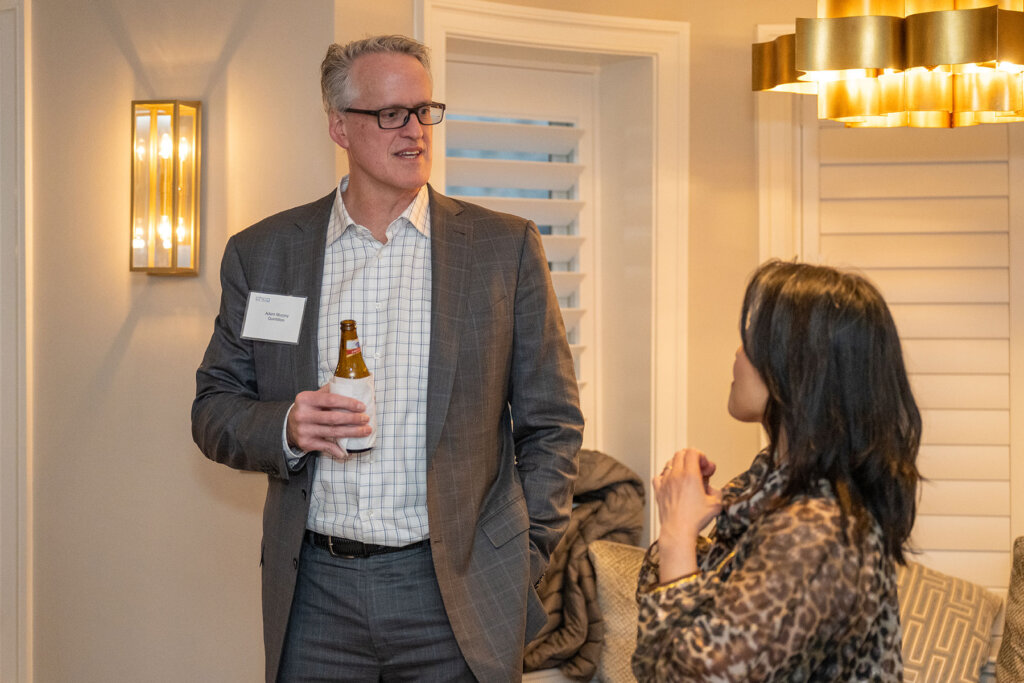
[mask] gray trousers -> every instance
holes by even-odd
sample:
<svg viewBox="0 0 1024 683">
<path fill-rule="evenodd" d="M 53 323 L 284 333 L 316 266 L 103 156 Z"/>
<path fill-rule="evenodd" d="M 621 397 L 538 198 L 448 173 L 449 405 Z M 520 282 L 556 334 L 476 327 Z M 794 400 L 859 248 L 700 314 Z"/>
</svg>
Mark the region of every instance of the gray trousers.
<svg viewBox="0 0 1024 683">
<path fill-rule="evenodd" d="M 278 678 L 279 683 L 358 681 L 362 682 L 435 681 L 475 681 L 458 647 L 444 609 L 433 567 L 429 544 L 417 548 L 363 558 L 339 558 L 304 541 Z"/>
</svg>

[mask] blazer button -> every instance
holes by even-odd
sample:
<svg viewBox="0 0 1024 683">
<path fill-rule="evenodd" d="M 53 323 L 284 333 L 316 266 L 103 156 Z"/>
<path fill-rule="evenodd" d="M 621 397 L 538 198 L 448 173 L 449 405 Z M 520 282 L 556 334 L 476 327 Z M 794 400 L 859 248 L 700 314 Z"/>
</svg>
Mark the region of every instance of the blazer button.
<svg viewBox="0 0 1024 683">
<path fill-rule="evenodd" d="M 307 491 L 304 489 L 301 491 L 303 499 L 305 500 L 307 495 Z"/>
<path fill-rule="evenodd" d="M 293 568 L 297 569 L 298 566 L 298 562 L 297 558 L 293 558 Z"/>
</svg>

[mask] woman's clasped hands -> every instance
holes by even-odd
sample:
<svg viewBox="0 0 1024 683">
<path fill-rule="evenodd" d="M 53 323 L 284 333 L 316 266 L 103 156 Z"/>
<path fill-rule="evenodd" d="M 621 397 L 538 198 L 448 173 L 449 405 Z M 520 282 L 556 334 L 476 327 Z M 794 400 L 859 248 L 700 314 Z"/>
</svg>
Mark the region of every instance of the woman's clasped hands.
<svg viewBox="0 0 1024 683">
<path fill-rule="evenodd" d="M 710 479 L 717 467 L 699 450 L 689 448 L 678 451 L 652 483 L 659 510 L 660 526 L 658 541 L 660 556 L 659 578 L 663 584 L 698 571 L 696 552 L 697 540 L 701 530 L 722 510 L 722 492 L 710 485 Z"/>
</svg>

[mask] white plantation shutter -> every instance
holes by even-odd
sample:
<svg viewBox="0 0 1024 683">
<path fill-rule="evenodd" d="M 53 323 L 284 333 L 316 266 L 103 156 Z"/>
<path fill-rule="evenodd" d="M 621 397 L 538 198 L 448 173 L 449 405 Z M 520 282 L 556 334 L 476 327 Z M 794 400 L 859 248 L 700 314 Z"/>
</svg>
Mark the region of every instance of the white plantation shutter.
<svg viewBox="0 0 1024 683">
<path fill-rule="evenodd" d="M 1021 528 L 1021 501 L 1013 508 L 1014 464 L 1011 455 L 1021 449 L 1012 439 L 1011 402 L 1015 376 L 1012 349 L 1024 349 L 1011 306 L 1015 280 L 1024 275 L 1024 264 L 1011 258 L 1011 236 L 1021 236 L 1020 200 L 1011 197 L 1011 188 L 1020 186 L 1020 164 L 1013 159 L 1011 135 L 1004 124 L 954 130 L 898 129 L 846 129 L 834 123 L 816 121 L 810 106 L 794 116 L 801 122 L 796 138 L 794 209 L 796 232 L 790 237 L 764 230 L 777 253 L 780 245 L 793 244 L 804 260 L 859 269 L 879 286 L 891 309 L 902 339 L 907 367 L 924 424 L 918 467 L 925 478 L 911 544 L 922 553 L 912 558 L 925 565 L 975 582 L 1005 597 L 1009 579 L 1014 528 Z M 774 203 L 763 216 L 786 217 L 786 193 L 776 191 Z M 763 126 L 762 154 L 773 144 L 788 147 L 785 138 Z"/>
<path fill-rule="evenodd" d="M 445 174 L 446 194 L 490 208 L 528 218 L 538 224 L 573 356 L 585 415 L 593 405 L 593 374 L 594 370 L 592 252 L 594 240 L 589 190 L 593 185 L 593 168 L 587 165 L 590 137 L 586 122 L 592 102 L 592 75 L 516 65 L 482 63 L 478 60 L 460 61 L 449 53 Z"/>
<path fill-rule="evenodd" d="M 1005 593 L 1010 569 L 1010 349 L 1009 174 L 1006 126 L 981 126 L 957 131 L 935 130 L 853 130 L 823 125 L 818 132 L 819 170 L 818 258 L 828 263 L 858 267 L 879 286 L 889 303 L 904 342 L 907 367 L 924 422 L 920 468 L 927 481 L 924 485 L 912 543 L 924 553 L 919 560 L 928 565 Z"/>
</svg>

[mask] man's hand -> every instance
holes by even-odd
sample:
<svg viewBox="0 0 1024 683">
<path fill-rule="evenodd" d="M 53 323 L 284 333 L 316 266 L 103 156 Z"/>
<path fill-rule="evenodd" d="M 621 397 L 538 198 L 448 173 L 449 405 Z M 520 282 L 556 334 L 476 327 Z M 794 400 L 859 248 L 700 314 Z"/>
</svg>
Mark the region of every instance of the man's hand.
<svg viewBox="0 0 1024 683">
<path fill-rule="evenodd" d="M 330 393 L 326 384 L 318 390 L 302 392 L 296 395 L 294 404 L 288 416 L 286 431 L 289 446 L 306 451 L 319 451 L 341 461 L 346 460 L 350 455 L 336 443 L 339 438 L 367 437 L 371 432 L 365 404 L 352 398 Z"/>
</svg>

